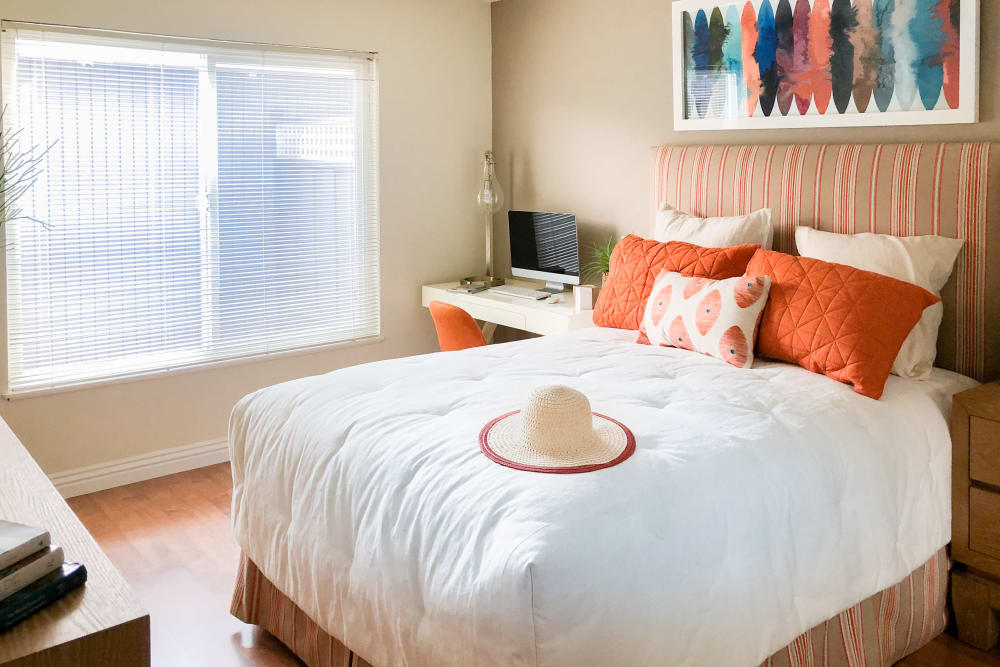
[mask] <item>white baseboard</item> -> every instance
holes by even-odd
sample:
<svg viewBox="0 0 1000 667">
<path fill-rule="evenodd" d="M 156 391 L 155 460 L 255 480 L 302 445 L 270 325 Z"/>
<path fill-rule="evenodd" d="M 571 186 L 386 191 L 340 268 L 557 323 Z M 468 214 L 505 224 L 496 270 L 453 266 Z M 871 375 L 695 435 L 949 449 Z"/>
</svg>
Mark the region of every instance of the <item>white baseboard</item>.
<svg viewBox="0 0 1000 667">
<path fill-rule="evenodd" d="M 64 498 L 68 498 L 220 463 L 229 460 L 228 441 L 224 438 L 177 447 L 164 449 L 146 454 L 63 471 L 48 475 L 51 481 Z"/>
</svg>

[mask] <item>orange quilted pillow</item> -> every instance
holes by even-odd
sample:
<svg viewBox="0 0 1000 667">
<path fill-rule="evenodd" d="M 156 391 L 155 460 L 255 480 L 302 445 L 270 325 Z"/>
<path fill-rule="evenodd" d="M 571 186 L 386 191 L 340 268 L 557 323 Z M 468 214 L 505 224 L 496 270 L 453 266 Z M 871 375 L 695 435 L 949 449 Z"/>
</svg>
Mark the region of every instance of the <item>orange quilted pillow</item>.
<svg viewBox="0 0 1000 667">
<path fill-rule="evenodd" d="M 876 399 L 881 396 L 893 363 L 905 338 L 918 321 L 926 307 L 937 303 L 940 299 L 921 287 L 879 274 L 842 265 L 760 249 L 749 262 L 746 274 L 751 277 L 769 275 L 772 279 L 769 300 L 759 325 L 758 355 L 798 364 L 809 370 L 852 385 L 856 392 Z"/>
<path fill-rule="evenodd" d="M 656 279 L 662 272 L 677 272 L 690 277 L 702 277 L 712 279 L 725 279 L 743 275 L 745 267 L 760 245 L 751 244 L 722 248 L 707 248 L 683 242 L 658 242 L 629 234 L 617 244 L 611 256 L 609 277 L 601 290 L 594 308 L 593 320 L 596 325 L 604 327 L 639 330 L 646 303 Z"/>
</svg>

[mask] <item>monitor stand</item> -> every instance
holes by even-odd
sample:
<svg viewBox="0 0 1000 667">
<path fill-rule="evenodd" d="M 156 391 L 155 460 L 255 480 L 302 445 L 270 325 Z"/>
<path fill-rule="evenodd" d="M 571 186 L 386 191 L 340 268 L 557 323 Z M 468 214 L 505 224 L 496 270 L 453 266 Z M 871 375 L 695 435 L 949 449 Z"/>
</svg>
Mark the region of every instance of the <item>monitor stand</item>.
<svg viewBox="0 0 1000 667">
<path fill-rule="evenodd" d="M 565 290 L 565 284 L 560 282 L 547 281 L 543 287 L 539 290 L 553 294 L 562 294 Z"/>
</svg>

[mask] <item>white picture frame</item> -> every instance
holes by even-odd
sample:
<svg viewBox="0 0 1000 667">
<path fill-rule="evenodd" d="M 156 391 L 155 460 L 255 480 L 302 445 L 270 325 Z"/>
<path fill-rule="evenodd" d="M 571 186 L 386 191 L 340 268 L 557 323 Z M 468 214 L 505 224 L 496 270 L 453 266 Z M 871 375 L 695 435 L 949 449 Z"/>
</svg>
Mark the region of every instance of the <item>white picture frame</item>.
<svg viewBox="0 0 1000 667">
<path fill-rule="evenodd" d="M 794 103 L 785 116 L 775 106 L 770 116 L 764 114 L 759 103 L 752 117 L 742 108 L 737 107 L 741 113 L 732 113 L 734 103 L 728 98 L 724 104 L 723 116 L 702 117 L 690 112 L 685 68 L 686 54 L 684 12 L 694 17 L 700 9 L 707 14 L 717 7 L 725 9 L 732 5 L 742 8 L 750 3 L 758 13 L 765 0 L 680 0 L 671 3 L 673 95 L 674 131 L 734 130 L 950 124 L 978 123 L 979 105 L 980 38 L 979 32 L 980 0 L 960 0 L 959 87 L 959 103 L 957 108 L 949 108 L 941 96 L 934 109 L 898 109 L 898 96 L 894 95 L 892 103 L 895 107 L 881 112 L 873 102 L 864 113 L 859 113 L 852 99 L 845 113 L 840 113 L 831 104 L 826 113 L 820 115 L 813 99 L 806 114 L 801 114 Z M 774 8 L 780 0 L 766 0 Z M 730 86 L 744 85 L 744 81 L 737 81 Z M 817 0 L 808 0 L 812 6 Z M 918 96 L 916 107 L 921 104 Z M 792 7 L 797 0 L 791 0 Z"/>
</svg>

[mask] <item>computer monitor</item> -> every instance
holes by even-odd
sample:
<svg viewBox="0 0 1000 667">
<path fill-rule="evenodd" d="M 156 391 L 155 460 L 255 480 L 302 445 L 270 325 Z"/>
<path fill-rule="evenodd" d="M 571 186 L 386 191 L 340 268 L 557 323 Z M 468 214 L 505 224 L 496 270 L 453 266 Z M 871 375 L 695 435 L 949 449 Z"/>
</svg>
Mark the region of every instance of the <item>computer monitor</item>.
<svg viewBox="0 0 1000 667">
<path fill-rule="evenodd" d="M 509 211 L 508 218 L 512 271 L 514 276 L 547 281 L 543 291 L 558 293 L 563 291 L 565 285 L 580 285 L 578 233 L 575 215 L 568 214 L 520 211 Z"/>
</svg>

